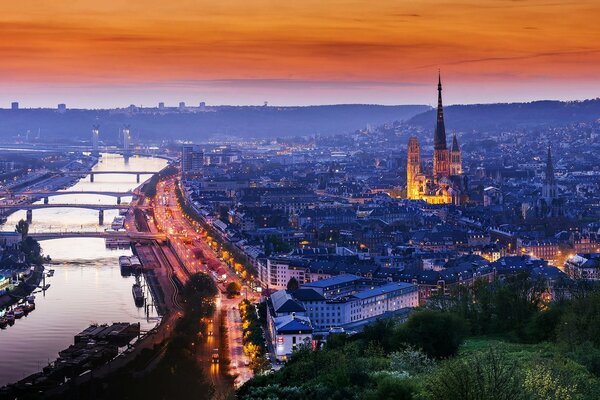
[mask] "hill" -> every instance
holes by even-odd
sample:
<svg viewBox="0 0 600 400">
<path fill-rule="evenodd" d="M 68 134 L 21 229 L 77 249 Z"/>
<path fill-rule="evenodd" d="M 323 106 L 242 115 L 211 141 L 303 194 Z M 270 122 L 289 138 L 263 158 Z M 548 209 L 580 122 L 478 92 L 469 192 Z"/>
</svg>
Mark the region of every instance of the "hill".
<svg viewBox="0 0 600 400">
<path fill-rule="evenodd" d="M 324 106 L 294 107 L 246 107 L 224 106 L 211 108 L 204 112 L 159 112 L 155 109 L 133 110 L 131 112 L 110 110 L 68 110 L 62 113 L 49 109 L 0 110 L 0 139 L 6 140 L 30 132 L 30 138 L 39 135 L 44 140 L 89 140 L 92 124 L 100 124 L 101 141 L 117 141 L 119 131 L 125 124 L 130 125 L 133 136 L 147 139 L 172 138 L 190 139 L 198 141 L 224 136 L 270 138 L 270 137 L 299 136 L 319 134 L 324 135 L 352 132 L 369 124 L 376 125 L 391 121 L 404 121 L 419 113 L 428 110 L 429 106 L 415 105 L 393 106 L 369 105 L 328 105 Z"/>
<path fill-rule="evenodd" d="M 444 107 L 446 129 L 467 132 L 475 130 L 498 130 L 522 127 L 549 126 L 563 125 L 572 123 L 593 121 L 600 118 L 600 99 L 571 102 L 551 101 L 539 101 L 527 103 L 459 105 Z M 433 130 L 436 119 L 436 110 L 429 110 L 410 119 L 407 124 L 414 125 Z"/>
</svg>

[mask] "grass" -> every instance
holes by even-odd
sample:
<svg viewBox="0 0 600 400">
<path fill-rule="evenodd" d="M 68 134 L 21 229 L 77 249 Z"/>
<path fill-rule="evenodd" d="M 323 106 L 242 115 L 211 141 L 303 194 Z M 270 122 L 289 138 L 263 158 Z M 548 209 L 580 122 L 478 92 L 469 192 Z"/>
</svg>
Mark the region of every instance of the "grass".
<svg viewBox="0 0 600 400">
<path fill-rule="evenodd" d="M 553 358 L 559 351 L 556 344 L 549 342 L 545 342 L 534 344 L 518 343 L 508 342 L 504 339 L 499 337 L 487 337 L 473 337 L 466 340 L 459 350 L 458 356 L 467 356 L 477 352 L 481 352 L 492 348 L 504 352 L 512 358 L 518 361 L 525 363 L 529 362 L 537 358 Z"/>
</svg>

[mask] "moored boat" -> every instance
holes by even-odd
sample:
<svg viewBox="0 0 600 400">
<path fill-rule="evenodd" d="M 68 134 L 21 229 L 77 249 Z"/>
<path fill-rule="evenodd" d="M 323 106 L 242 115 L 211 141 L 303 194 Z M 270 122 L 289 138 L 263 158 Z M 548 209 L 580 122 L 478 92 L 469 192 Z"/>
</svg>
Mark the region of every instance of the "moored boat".
<svg viewBox="0 0 600 400">
<path fill-rule="evenodd" d="M 136 306 L 141 307 L 143 307 L 144 301 L 144 297 L 142 289 L 139 283 L 135 283 L 132 287 L 132 292 Z"/>
<path fill-rule="evenodd" d="M 13 311 L 14 311 L 14 316 L 17 320 L 18 319 L 23 317 L 25 313 L 22 307 L 18 306 L 20 307 L 16 307 Z"/>
</svg>

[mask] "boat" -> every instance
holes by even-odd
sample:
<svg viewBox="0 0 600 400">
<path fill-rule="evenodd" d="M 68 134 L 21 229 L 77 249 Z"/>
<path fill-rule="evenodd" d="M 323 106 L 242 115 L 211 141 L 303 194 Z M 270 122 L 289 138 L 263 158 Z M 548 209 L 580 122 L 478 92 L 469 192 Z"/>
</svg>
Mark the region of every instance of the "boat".
<svg viewBox="0 0 600 400">
<path fill-rule="evenodd" d="M 142 289 L 139 283 L 136 282 L 132 287 L 132 292 L 136 306 L 139 307 L 143 307 L 144 303 L 144 297 Z"/>
<path fill-rule="evenodd" d="M 52 277 L 53 276 L 55 271 L 54 269 L 50 269 L 47 274 L 48 277 Z"/>
<path fill-rule="evenodd" d="M 28 296 L 27 295 L 26 299 L 28 303 L 33 304 L 35 301 L 35 295 L 32 294 Z"/>
<path fill-rule="evenodd" d="M 113 220 L 112 225 L 111 223 L 111 228 L 116 231 L 117 231 L 124 228 L 125 217 L 123 216 L 116 216 Z"/>
<path fill-rule="evenodd" d="M 5 318 L 6 318 L 9 324 L 10 324 L 14 323 L 15 319 L 15 316 L 13 310 L 9 311 L 5 314 Z"/>
<path fill-rule="evenodd" d="M 14 317 L 17 319 L 19 319 L 23 317 L 25 313 L 25 312 L 22 307 L 19 306 L 14 309 Z"/>
<path fill-rule="evenodd" d="M 8 319 L 5 317 L 0 317 L 0 329 L 5 329 L 7 327 L 8 323 Z"/>
<path fill-rule="evenodd" d="M 28 313 L 34 310 L 35 308 L 35 304 L 33 303 L 29 303 L 22 306 L 22 307 L 25 313 Z"/>
</svg>

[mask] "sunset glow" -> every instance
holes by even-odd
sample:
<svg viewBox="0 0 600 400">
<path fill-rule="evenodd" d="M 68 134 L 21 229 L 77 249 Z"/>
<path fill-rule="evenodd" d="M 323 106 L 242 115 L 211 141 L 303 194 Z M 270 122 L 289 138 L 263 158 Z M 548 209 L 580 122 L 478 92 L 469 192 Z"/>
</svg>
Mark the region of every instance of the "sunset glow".
<svg viewBox="0 0 600 400">
<path fill-rule="evenodd" d="M 60 2 L 34 1 L 4 3 L 0 23 L 1 43 L 0 83 L 2 107 L 18 96 L 26 107 L 51 104 L 61 101 L 83 106 L 110 106 L 109 96 L 119 92 L 123 104 L 162 101 L 257 104 L 267 100 L 274 104 L 361 103 L 433 103 L 432 87 L 439 67 L 450 87 L 462 89 L 447 92 L 448 103 L 529 100 L 543 98 L 589 98 L 599 96 L 600 34 L 600 2 L 592 0 L 566 2 L 550 0 L 514 1 L 495 0 L 483 1 L 399 1 L 315 0 L 282 2 L 269 0 L 243 1 L 146 0 L 133 2 L 84 0 Z"/>
</svg>

